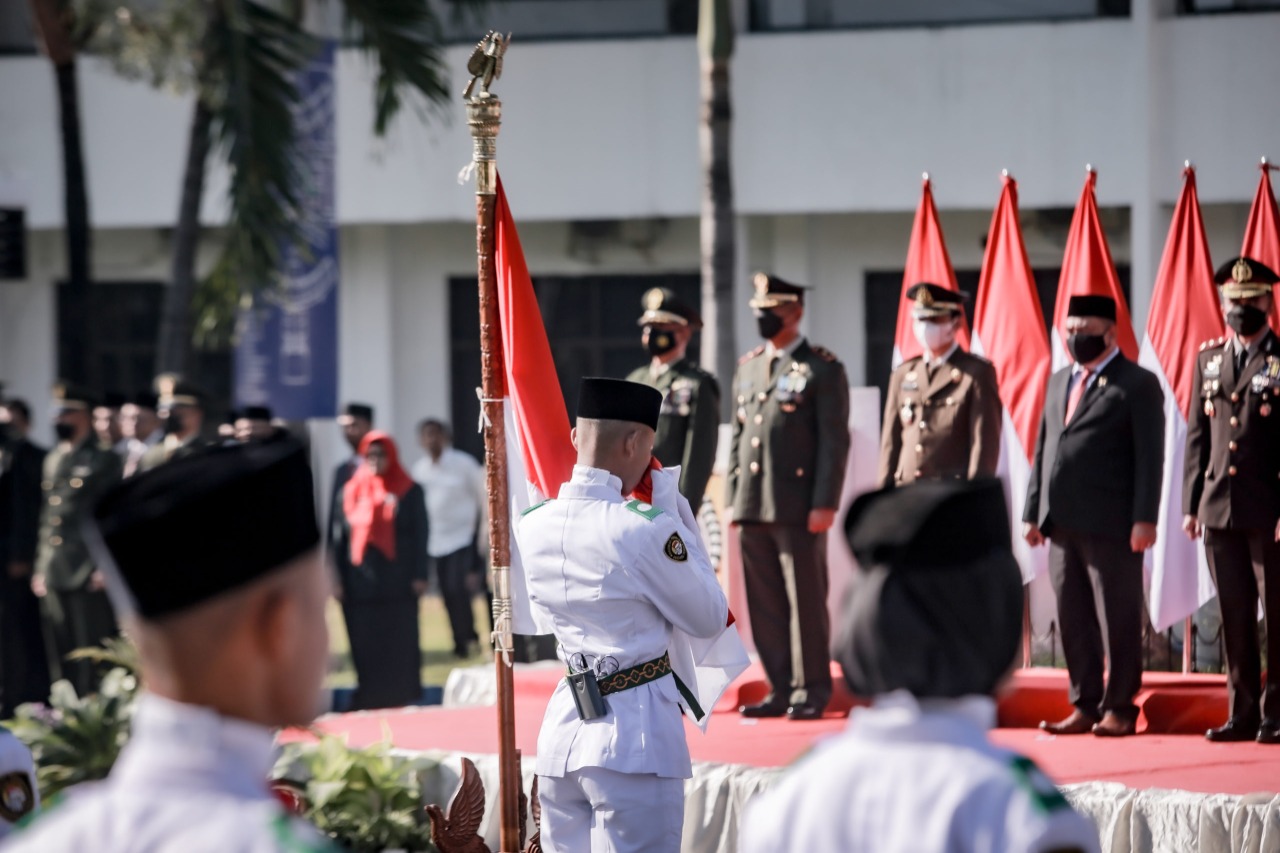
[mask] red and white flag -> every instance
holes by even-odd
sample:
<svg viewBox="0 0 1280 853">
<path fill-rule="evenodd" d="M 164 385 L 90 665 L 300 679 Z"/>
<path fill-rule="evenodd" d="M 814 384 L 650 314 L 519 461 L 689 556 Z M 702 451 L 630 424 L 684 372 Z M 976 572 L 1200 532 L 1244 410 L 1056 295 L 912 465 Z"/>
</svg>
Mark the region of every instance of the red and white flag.
<svg viewBox="0 0 1280 853">
<path fill-rule="evenodd" d="M 1050 349 L 1039 297 L 1019 225 L 1016 180 L 1006 175 L 1003 179 L 1003 190 L 990 225 L 981 272 L 974 318 L 973 351 L 991 360 L 996 370 L 1004 414 L 998 475 L 1004 481 L 1014 535 L 1014 549 L 1026 583 L 1045 570 L 1046 549 L 1031 549 L 1020 536 L 1022 512 L 1050 366 Z"/>
<path fill-rule="evenodd" d="M 1058 369 L 1073 362 L 1066 348 L 1065 327 L 1069 297 L 1083 295 L 1101 295 L 1115 298 L 1117 311 L 1117 336 L 1120 349 L 1128 359 L 1137 360 L 1139 351 L 1128 309 L 1099 217 L 1095 193 L 1097 173 L 1090 168 L 1072 219 L 1061 270 L 1053 323 L 1052 345 L 1053 369 Z"/>
<path fill-rule="evenodd" d="M 922 348 L 912 331 L 911 303 L 906 299 L 906 291 L 913 285 L 920 282 L 930 282 L 954 291 L 958 289 L 956 278 L 946 247 L 931 189 L 931 182 L 926 174 L 923 179 L 922 195 L 916 214 L 910 239 L 896 325 L 894 353 L 892 363 L 894 367 L 909 359 L 921 354 Z M 963 321 L 957 332 L 957 340 L 966 351 L 970 345 L 968 327 Z"/>
<path fill-rule="evenodd" d="M 1190 406 L 1199 402 L 1196 389 L 1192 388 L 1194 365 L 1201 342 L 1224 334 L 1224 326 L 1213 276 L 1214 272 L 1199 207 L 1193 167 L 1184 168 L 1184 185 L 1175 208 L 1162 260 L 1155 280 L 1147 326 L 1138 362 L 1159 377 L 1165 399 L 1165 457 L 1157 541 L 1151 553 L 1153 563 L 1148 605 L 1154 629 L 1161 631 L 1190 615 L 1216 594 L 1202 548 L 1182 533 L 1182 493 L 1184 452 Z"/>
<path fill-rule="evenodd" d="M 1270 170 L 1280 168 L 1270 164 L 1264 158 L 1261 164 L 1261 177 L 1248 219 L 1241 251 L 1241 255 L 1253 258 L 1276 271 L 1280 271 L 1280 211 L 1272 191 L 1269 175 Z M 1273 300 L 1270 317 L 1270 324 L 1273 330 L 1280 334 L 1280 306 Z"/>
</svg>

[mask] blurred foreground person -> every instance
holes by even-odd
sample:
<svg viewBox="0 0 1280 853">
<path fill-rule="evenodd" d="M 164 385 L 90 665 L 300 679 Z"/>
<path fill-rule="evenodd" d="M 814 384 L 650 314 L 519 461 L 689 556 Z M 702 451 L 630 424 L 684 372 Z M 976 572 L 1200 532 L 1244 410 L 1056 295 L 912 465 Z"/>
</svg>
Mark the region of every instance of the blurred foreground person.
<svg viewBox="0 0 1280 853">
<path fill-rule="evenodd" d="M 8 729 L 0 728 L 0 841 L 12 834 L 14 825 L 40 808 L 40 797 L 33 758 L 29 749 Z"/>
<path fill-rule="evenodd" d="M 846 602 L 833 651 L 853 692 L 875 698 L 872 707 L 853 710 L 846 733 L 821 744 L 779 779 L 774 789 L 750 802 L 740 833 L 742 853 L 840 851 L 847 853 L 1091 853 L 1099 850 L 1098 833 L 1090 821 L 1073 811 L 1053 783 L 1028 759 L 989 743 L 986 732 L 996 724 L 995 696 L 1012 667 L 1021 636 L 1022 579 L 1010 547 L 1010 533 L 1001 483 L 986 478 L 970 482 L 925 482 L 863 494 L 851 507 L 846 524 L 847 537 L 861 568 Z"/>
<path fill-rule="evenodd" d="M 676 514 L 625 496 L 635 490 L 649 466 L 663 394 L 647 385 L 613 379 L 584 378 L 572 437 L 578 462 L 556 498 L 533 506 L 522 515 L 515 531 L 532 602 L 553 626 L 560 656 L 571 672 L 558 685 L 547 706 L 539 736 L 536 767 L 542 811 L 541 845 L 549 853 L 674 853 L 680 849 L 684 814 L 684 780 L 693 775 L 680 706 L 688 689 L 673 674 L 669 649 L 674 627 L 698 638 L 712 638 L 727 625 L 727 602 L 701 543 L 687 501 L 679 497 Z"/>
<path fill-rule="evenodd" d="M 373 430 L 365 435 L 358 449 L 363 462 L 343 488 L 343 511 L 349 531 L 349 560 L 341 580 L 343 591 L 342 603 L 358 685 L 352 700 L 352 710 L 402 706 L 417 703 L 422 695 L 420 676 L 419 599 L 426 592 L 428 572 L 428 525 L 424 493 L 401 466 L 395 442 L 385 433 Z"/>
<path fill-rule="evenodd" d="M 107 566 L 111 599 L 138 648 L 146 691 L 138 702 L 129 740 L 107 780 L 74 787 L 61 804 L 15 835 L 12 851 L 293 851 L 327 849 L 312 828 L 289 817 L 267 788 L 276 727 L 309 724 L 319 709 L 329 644 L 324 614 L 328 591 L 314 510 L 311 473 L 304 450 L 294 443 L 207 449 L 128 480 L 104 496 L 86 527 L 98 560 Z"/>
</svg>

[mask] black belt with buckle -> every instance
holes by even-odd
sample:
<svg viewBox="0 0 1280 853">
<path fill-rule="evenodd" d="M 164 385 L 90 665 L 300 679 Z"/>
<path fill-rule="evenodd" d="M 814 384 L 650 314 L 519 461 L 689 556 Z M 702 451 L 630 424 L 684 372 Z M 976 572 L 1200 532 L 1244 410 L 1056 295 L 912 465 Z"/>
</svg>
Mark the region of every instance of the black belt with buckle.
<svg viewBox="0 0 1280 853">
<path fill-rule="evenodd" d="M 607 695 L 649 683 L 673 672 L 668 653 L 664 653 L 660 657 L 617 672 L 607 677 L 597 679 L 601 695 Z"/>
</svg>

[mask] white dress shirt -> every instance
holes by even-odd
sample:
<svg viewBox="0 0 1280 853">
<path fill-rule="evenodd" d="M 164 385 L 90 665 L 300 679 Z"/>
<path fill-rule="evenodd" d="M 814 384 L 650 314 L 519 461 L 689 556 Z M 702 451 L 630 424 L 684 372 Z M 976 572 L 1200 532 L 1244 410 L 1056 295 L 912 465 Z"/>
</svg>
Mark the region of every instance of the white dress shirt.
<svg viewBox="0 0 1280 853">
<path fill-rule="evenodd" d="M 694 536 L 676 516 L 623 498 L 619 478 L 599 469 L 577 465 L 570 481 L 562 486 L 558 498 L 532 508 L 518 520 L 516 536 L 533 605 L 541 609 L 552 624 L 562 662 L 579 652 L 593 660 L 610 657 L 621 670 L 658 658 L 667 651 L 673 624 L 694 637 L 713 637 L 722 631 L 727 619 L 727 601 L 701 548 L 685 548 L 680 560 L 681 549 L 667 547 L 673 536 L 690 543 Z M 567 682 L 561 680 L 548 703 L 537 746 L 537 774 L 557 777 L 584 767 L 601 767 L 624 773 L 649 773 L 664 777 L 689 778 L 691 766 L 679 704 L 682 698 L 671 675 L 605 697 L 608 714 L 589 721 L 579 719 Z"/>
<path fill-rule="evenodd" d="M 471 455 L 447 446 L 437 461 L 428 454 L 413 464 L 411 475 L 424 489 L 428 520 L 428 552 L 431 557 L 442 557 L 474 543 L 485 497 L 484 468 Z"/>
</svg>

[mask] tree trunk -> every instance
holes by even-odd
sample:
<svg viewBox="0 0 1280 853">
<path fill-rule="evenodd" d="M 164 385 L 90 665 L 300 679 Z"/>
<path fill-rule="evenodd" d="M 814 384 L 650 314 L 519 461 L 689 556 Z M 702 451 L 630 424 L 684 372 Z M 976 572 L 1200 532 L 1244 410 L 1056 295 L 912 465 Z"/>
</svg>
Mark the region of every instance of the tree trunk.
<svg viewBox="0 0 1280 853">
<path fill-rule="evenodd" d="M 166 289 L 157 345 L 157 373 L 184 373 L 188 369 L 192 343 L 192 302 L 196 285 L 196 259 L 201 229 L 199 217 L 205 178 L 206 163 L 210 147 L 211 112 L 198 97 L 193 111 L 178 219 L 174 233 L 173 259 L 170 286 Z"/>
<path fill-rule="evenodd" d="M 705 325 L 702 333 L 701 364 L 725 383 L 733 376 L 737 354 L 734 327 L 735 224 L 730 153 L 731 112 L 728 58 L 718 60 L 702 59 L 701 92 L 700 153 L 703 170 L 701 216 L 701 269 L 702 303 Z M 722 388 L 720 417 L 723 423 L 731 417 L 733 396 L 728 388 Z"/>
</svg>

